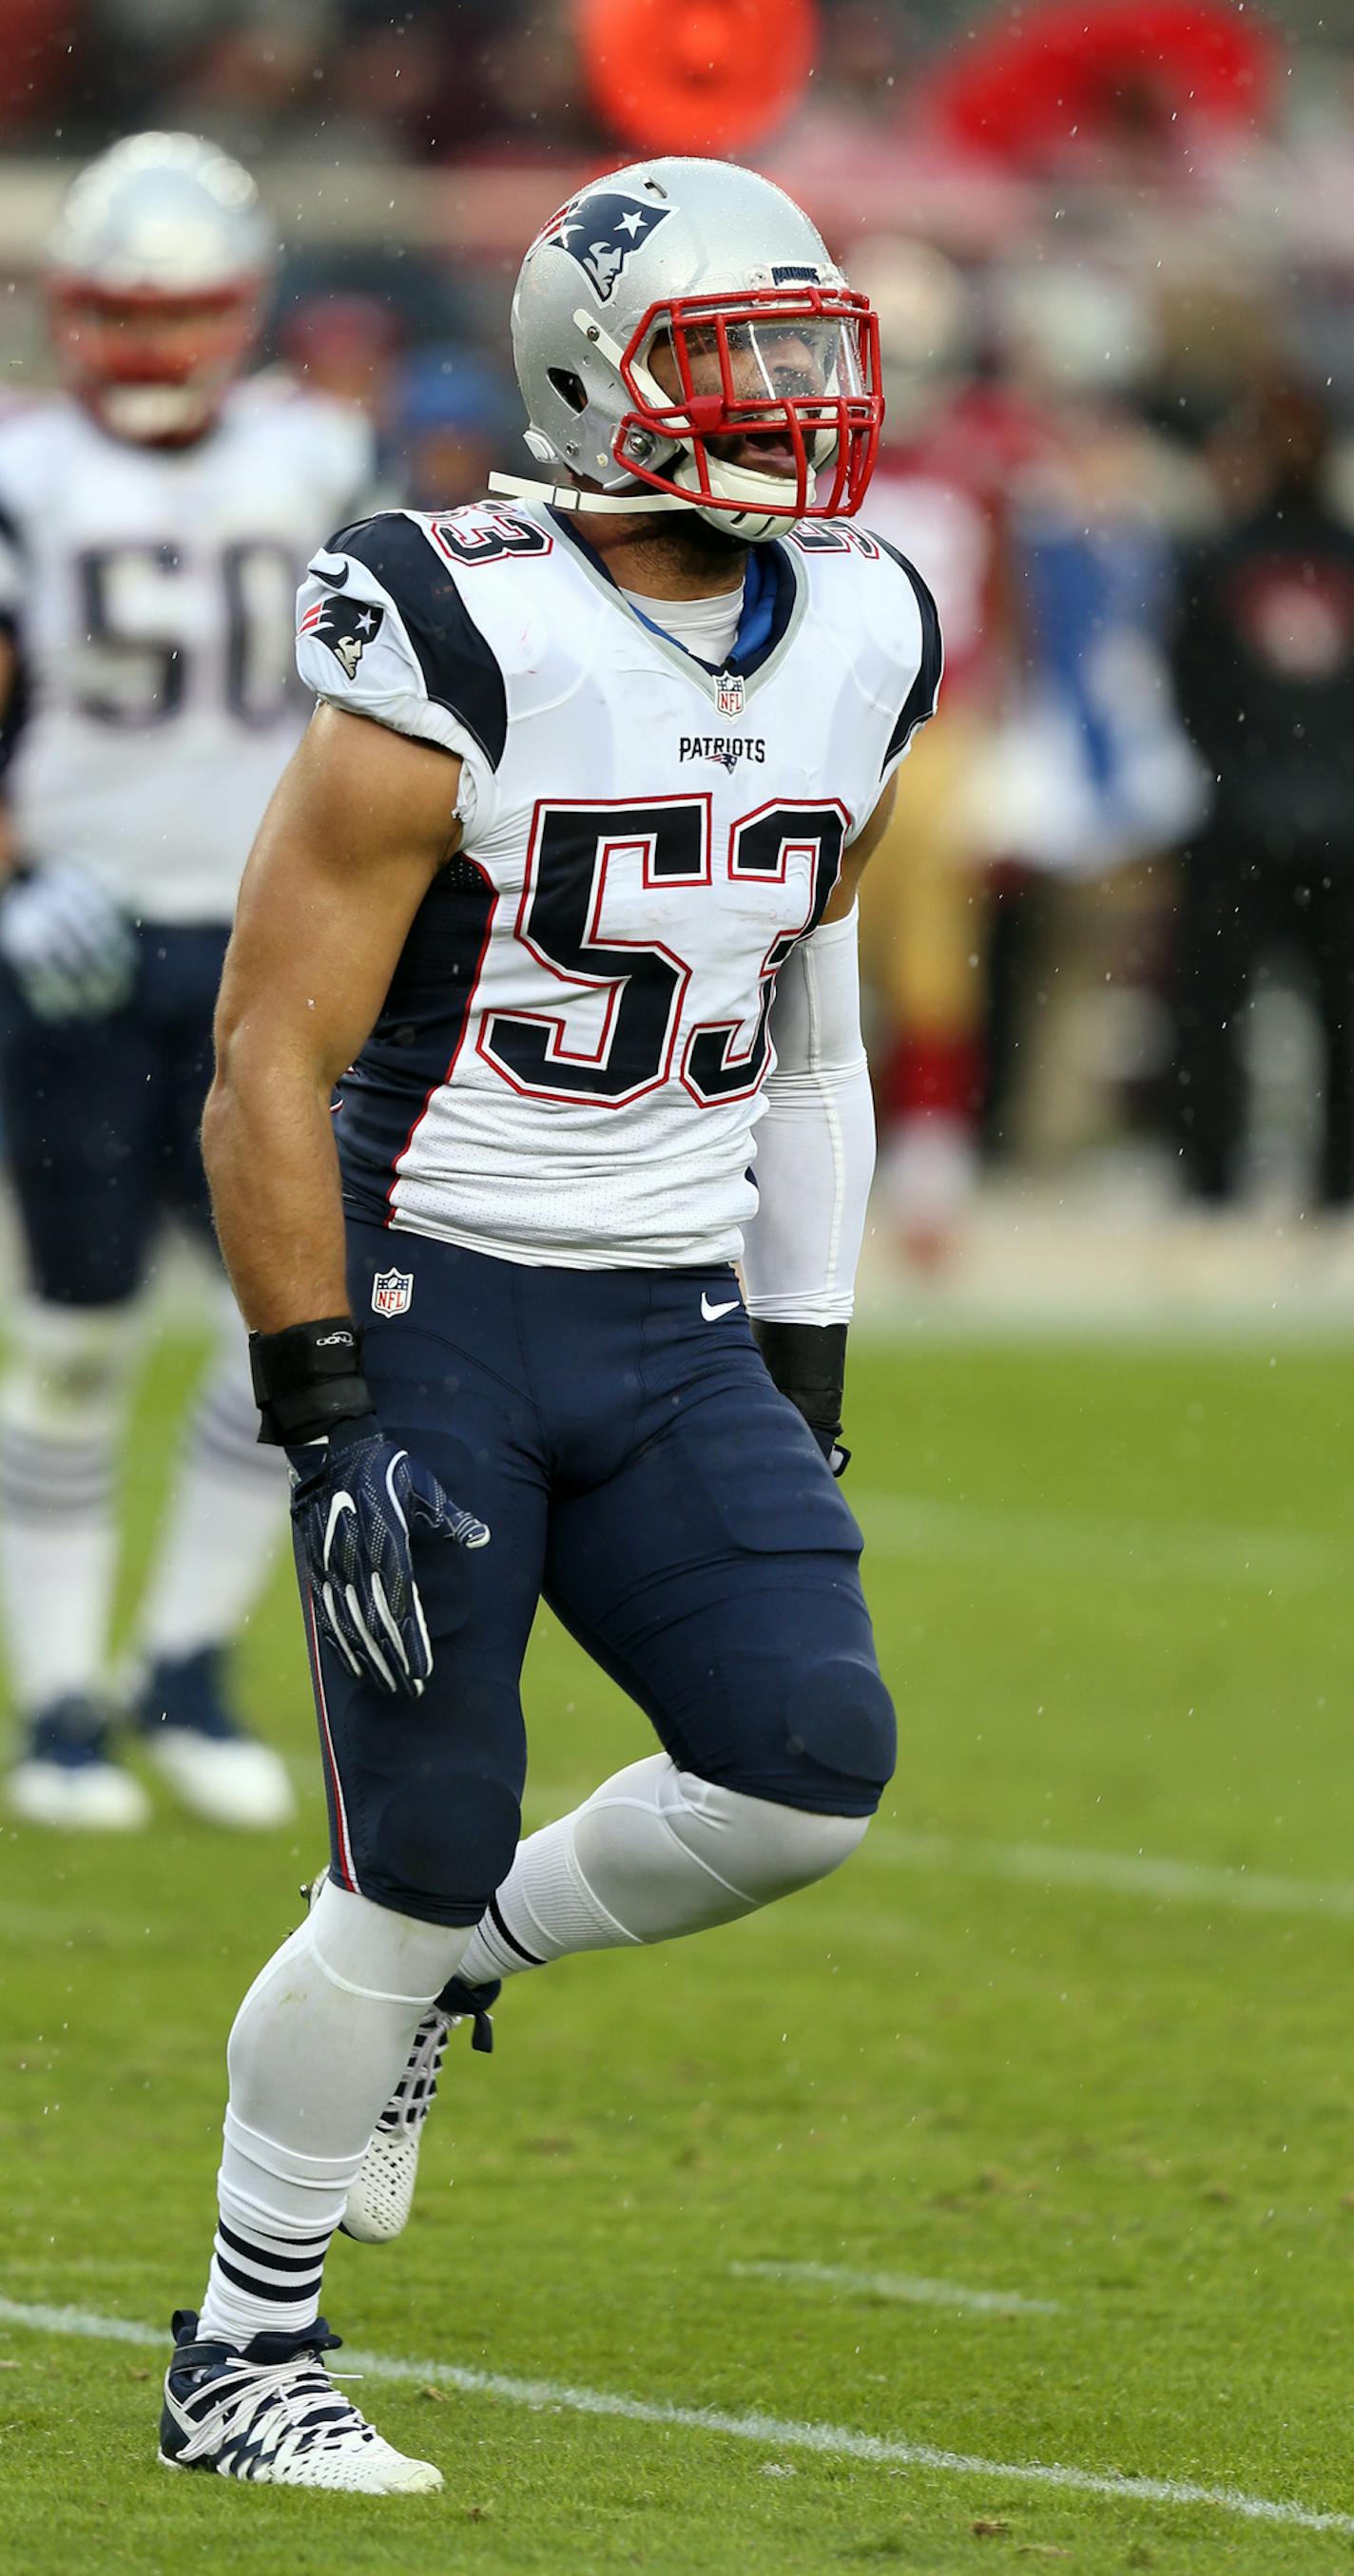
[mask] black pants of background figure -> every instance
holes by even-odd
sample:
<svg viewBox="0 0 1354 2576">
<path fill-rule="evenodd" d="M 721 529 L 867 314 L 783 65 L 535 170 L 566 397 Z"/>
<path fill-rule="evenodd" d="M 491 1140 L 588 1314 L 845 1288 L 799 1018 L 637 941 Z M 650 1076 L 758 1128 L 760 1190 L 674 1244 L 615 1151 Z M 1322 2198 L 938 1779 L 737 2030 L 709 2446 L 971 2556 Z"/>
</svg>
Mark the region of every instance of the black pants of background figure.
<svg viewBox="0 0 1354 2576">
<path fill-rule="evenodd" d="M 1177 920 L 1175 1108 L 1176 1137 L 1185 1184 L 1198 1198 L 1220 1202 L 1234 1195 L 1242 1175 L 1249 1106 L 1244 1050 L 1243 1009 L 1258 968 L 1276 950 L 1298 955 L 1306 969 L 1320 1025 L 1321 1063 L 1316 1195 L 1325 1206 L 1344 1206 L 1354 1199 L 1354 847 L 1282 854 L 1247 844 L 1235 831 L 1217 828 L 1183 857 Z"/>
<path fill-rule="evenodd" d="M 69 1306 L 108 1306 L 131 1298 L 146 1276 L 159 1226 L 168 1213 L 210 1242 L 210 1210 L 197 1137 L 212 1070 L 212 1019 L 228 932 L 223 925 L 143 926 L 134 988 L 125 1006 L 103 1016 L 49 1021 L 36 1017 L 8 975 L 0 975 L 0 1102 L 5 1156 L 17 1196 L 33 1289 L 44 1301 Z"/>
</svg>

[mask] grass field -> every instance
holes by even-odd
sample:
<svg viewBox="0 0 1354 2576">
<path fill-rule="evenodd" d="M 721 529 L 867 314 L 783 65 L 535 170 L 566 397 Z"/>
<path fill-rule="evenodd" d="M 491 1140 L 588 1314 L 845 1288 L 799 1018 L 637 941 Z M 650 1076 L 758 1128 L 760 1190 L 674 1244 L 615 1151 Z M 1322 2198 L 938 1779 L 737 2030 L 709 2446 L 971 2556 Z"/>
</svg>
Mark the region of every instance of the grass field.
<svg viewBox="0 0 1354 2576">
<path fill-rule="evenodd" d="M 249 1633 L 242 1676 L 249 1707 L 292 1750 L 307 1792 L 301 1831 L 234 1842 L 165 1816 L 154 1836 L 94 1845 L 5 1830 L 0 1843 L 0 2566 L 51 2575 L 228 2567 L 232 2576 L 371 2570 L 553 2576 L 814 2576 L 840 2570 L 1332 2571 L 1354 2567 L 1350 2288 L 1354 2259 L 1354 1769 L 1350 1757 L 1354 1349 L 1001 1349 L 926 1344 L 856 1358 L 850 1412 L 873 1605 L 903 1727 L 901 1770 L 871 1841 L 838 1878 L 764 1917 L 665 1952 L 571 1962 L 510 1989 L 491 2061 L 456 2046 L 427 2147 L 417 2220 L 392 2249 L 337 2248 L 325 2306 L 354 2346 L 391 2366 L 359 2393 L 385 2432 L 444 2465 L 444 2496 L 382 2505 L 169 2478 L 154 2465 L 159 2347 L 89 2331 L 109 2319 L 155 2331 L 202 2287 L 228 2020 L 250 1973 L 290 1923 L 322 1838 L 294 1613 L 282 1584 Z M 643 1747 L 642 1724 L 548 1624 L 532 1645 L 533 1821 Z M 136 1451 L 134 1540 L 145 1546 L 184 1364 L 171 1354 L 153 1378 Z M 51 2332 L 25 2312 L 66 2304 L 83 2314 Z"/>
</svg>

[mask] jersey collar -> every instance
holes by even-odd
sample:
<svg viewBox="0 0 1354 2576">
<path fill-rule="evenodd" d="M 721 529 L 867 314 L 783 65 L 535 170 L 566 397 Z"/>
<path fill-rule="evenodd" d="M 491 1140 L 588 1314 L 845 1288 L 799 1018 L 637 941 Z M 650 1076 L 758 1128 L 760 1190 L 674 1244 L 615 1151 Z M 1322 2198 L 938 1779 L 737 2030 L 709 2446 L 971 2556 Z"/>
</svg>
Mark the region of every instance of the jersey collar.
<svg viewBox="0 0 1354 2576">
<path fill-rule="evenodd" d="M 582 567 L 624 615 L 649 635 L 713 699 L 723 673 L 741 676 L 749 695 L 769 678 L 802 617 L 805 605 L 805 577 L 795 552 L 776 539 L 750 550 L 745 574 L 743 603 L 733 647 L 722 666 L 705 662 L 634 605 L 622 591 L 603 559 L 570 521 L 570 515 L 548 508 L 544 514 Z"/>
</svg>

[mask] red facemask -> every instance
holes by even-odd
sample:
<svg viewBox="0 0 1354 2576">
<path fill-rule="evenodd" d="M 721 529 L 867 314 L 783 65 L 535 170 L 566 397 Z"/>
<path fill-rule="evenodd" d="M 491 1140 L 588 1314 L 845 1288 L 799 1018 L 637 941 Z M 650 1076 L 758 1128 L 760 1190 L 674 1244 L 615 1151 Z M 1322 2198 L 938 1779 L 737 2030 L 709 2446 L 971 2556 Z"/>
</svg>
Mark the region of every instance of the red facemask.
<svg viewBox="0 0 1354 2576">
<path fill-rule="evenodd" d="M 52 336 L 64 379 L 74 394 L 112 434 L 140 444 L 170 446 L 189 444 L 213 424 L 227 389 L 244 367 L 256 332 L 258 288 L 252 278 L 204 295 L 172 295 L 156 291 L 114 293 L 75 278 L 63 278 L 53 286 L 51 303 Z"/>
<path fill-rule="evenodd" d="M 620 357 L 619 371 L 633 406 L 620 425 L 613 454 L 637 481 L 729 513 L 773 510 L 789 519 L 851 516 L 858 510 L 874 468 L 883 418 L 877 318 L 865 296 L 847 289 L 807 284 L 674 299 L 650 306 Z M 646 462 L 657 444 L 681 438 L 687 453 L 664 472 Z M 750 490 L 739 483 L 749 473 L 757 478 Z"/>
</svg>

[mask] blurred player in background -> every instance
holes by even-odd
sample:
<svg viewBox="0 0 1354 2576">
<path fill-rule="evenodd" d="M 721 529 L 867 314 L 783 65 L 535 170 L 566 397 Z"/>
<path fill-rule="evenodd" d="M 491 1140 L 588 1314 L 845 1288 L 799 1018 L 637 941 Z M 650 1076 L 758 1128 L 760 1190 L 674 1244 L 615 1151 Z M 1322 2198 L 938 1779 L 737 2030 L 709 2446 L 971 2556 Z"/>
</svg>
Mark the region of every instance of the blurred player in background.
<svg viewBox="0 0 1354 2576">
<path fill-rule="evenodd" d="M 0 1108 L 27 1259 L 28 1283 L 9 1320 L 0 1401 L 0 1568 L 7 1652 L 24 1732 L 9 1801 L 28 1822 L 117 1829 L 146 1820 L 146 1792 L 109 1748 L 109 1629 L 118 1534 L 114 1476 L 135 1358 L 139 1298 L 166 1213 L 211 1239 L 196 1133 L 211 1067 L 211 1015 L 244 853 L 304 719 L 291 664 L 292 599 L 307 548 L 369 481 L 369 436 L 360 415 L 274 378 L 241 383 L 272 259 L 269 229 L 246 171 L 192 135 L 146 133 L 121 142 L 76 181 L 51 248 L 51 319 L 65 390 L 0 422 L 0 675 L 8 749 L 0 905 Z M 292 1808 L 283 1764 L 232 1719 L 223 1687 L 222 1652 L 256 1593 L 279 1531 L 285 1492 L 274 1457 L 258 1449 L 243 1337 L 223 1280 L 215 1297 L 217 1352 L 193 1420 L 141 1619 L 134 1715 L 146 1749 L 189 1807 L 222 1823 L 274 1825 Z"/>
</svg>

